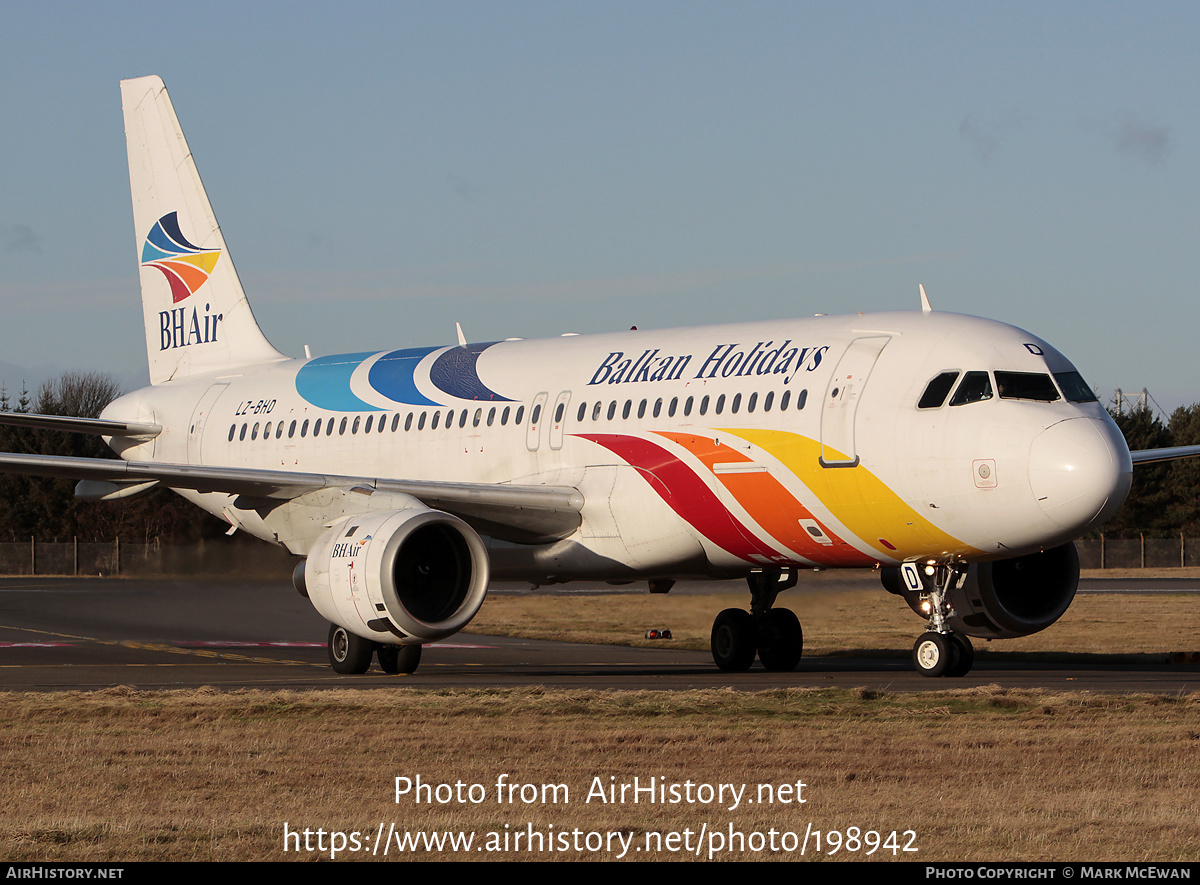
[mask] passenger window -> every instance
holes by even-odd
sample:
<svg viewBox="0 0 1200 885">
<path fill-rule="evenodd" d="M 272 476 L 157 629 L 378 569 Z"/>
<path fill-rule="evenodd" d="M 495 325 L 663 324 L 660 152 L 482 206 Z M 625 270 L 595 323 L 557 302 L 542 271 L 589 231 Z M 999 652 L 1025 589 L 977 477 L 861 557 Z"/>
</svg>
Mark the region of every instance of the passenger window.
<svg viewBox="0 0 1200 885">
<path fill-rule="evenodd" d="M 999 397 L 1003 399 L 1021 399 L 1045 402 L 1052 402 L 1061 398 L 1049 375 L 1037 373 L 1007 372 L 995 371 L 995 377 Z"/>
<path fill-rule="evenodd" d="M 959 375 L 957 371 L 942 372 L 929 382 L 918 403 L 918 409 L 935 409 L 941 407 Z"/>
<path fill-rule="evenodd" d="M 973 371 L 966 373 L 950 401 L 950 406 L 956 406 L 992 399 L 993 391 L 989 374 L 984 371 Z"/>
</svg>

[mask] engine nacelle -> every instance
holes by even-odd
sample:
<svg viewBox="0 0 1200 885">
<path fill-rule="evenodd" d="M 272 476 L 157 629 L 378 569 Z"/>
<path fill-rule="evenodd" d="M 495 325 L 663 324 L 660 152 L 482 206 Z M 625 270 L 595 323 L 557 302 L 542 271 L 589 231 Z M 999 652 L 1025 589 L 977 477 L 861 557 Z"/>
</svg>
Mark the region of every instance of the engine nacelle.
<svg viewBox="0 0 1200 885">
<path fill-rule="evenodd" d="M 415 508 L 411 510 L 371 512 L 338 520 L 313 546 L 301 572 L 297 568 L 297 586 L 324 618 L 358 635 L 384 644 L 405 645 L 437 641 L 458 632 L 474 617 L 485 598 L 489 575 L 487 551 L 477 533 L 457 517 L 431 509 Z"/>
<path fill-rule="evenodd" d="M 1041 631 L 1056 622 L 1069 607 L 1077 590 L 1080 570 L 1078 553 L 1073 542 L 1044 551 L 1010 559 L 972 564 L 960 586 L 950 592 L 948 601 L 956 614 L 947 620 L 948 629 L 971 636 L 989 639 L 1021 637 Z M 881 576 L 885 587 L 891 592 L 901 594 L 916 613 L 924 616 L 920 603 L 920 593 L 905 588 L 896 569 L 884 569 Z"/>
</svg>

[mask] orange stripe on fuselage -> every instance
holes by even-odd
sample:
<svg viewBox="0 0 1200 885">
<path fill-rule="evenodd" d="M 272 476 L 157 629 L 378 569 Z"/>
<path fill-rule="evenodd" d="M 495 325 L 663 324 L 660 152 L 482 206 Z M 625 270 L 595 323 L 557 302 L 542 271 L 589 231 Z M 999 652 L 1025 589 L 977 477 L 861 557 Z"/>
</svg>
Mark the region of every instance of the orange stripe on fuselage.
<svg viewBox="0 0 1200 885">
<path fill-rule="evenodd" d="M 824 468 L 818 463 L 822 448 L 820 442 L 790 432 L 740 428 L 720 431 L 740 437 L 766 451 L 795 474 L 852 534 L 889 557 L 902 560 L 929 557 L 939 558 L 950 555 L 979 556 L 982 551 L 955 538 L 920 515 L 881 480 L 863 466 Z"/>
<path fill-rule="evenodd" d="M 797 499 L 777 480 L 766 471 L 749 473 L 715 473 L 714 464 L 753 463 L 752 459 L 727 446 L 721 446 L 712 439 L 691 434 L 656 431 L 659 435 L 671 440 L 686 449 L 708 467 L 753 519 L 785 547 L 813 562 L 822 565 L 847 567 L 873 565 L 878 559 L 852 547 L 834 533 Z M 813 539 L 800 523 L 800 519 L 812 519 L 834 543 L 826 546 Z"/>
</svg>

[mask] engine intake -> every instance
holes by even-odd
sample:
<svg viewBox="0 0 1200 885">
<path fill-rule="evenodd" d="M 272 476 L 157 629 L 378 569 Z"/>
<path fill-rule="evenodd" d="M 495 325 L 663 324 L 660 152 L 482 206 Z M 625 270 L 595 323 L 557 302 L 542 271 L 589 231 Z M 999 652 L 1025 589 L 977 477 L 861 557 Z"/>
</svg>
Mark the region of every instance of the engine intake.
<svg viewBox="0 0 1200 885">
<path fill-rule="evenodd" d="M 956 614 L 946 622 L 951 630 L 975 637 L 992 639 L 1021 637 L 1041 631 L 1056 622 L 1069 607 L 1077 590 L 1079 577 L 1079 556 L 1072 542 L 1048 550 L 1015 558 L 972 564 L 960 586 L 949 594 L 949 602 Z M 885 588 L 904 597 L 914 612 L 924 617 L 920 604 L 920 594 L 905 587 L 896 568 L 883 570 L 881 575 Z"/>
<path fill-rule="evenodd" d="M 333 525 L 312 548 L 296 585 L 326 619 L 356 634 L 386 644 L 415 644 L 439 640 L 460 631 L 475 615 L 485 598 L 489 574 L 487 553 L 478 535 L 460 519 L 439 511 L 417 508 L 411 510 L 372 512 L 343 519 Z"/>
</svg>

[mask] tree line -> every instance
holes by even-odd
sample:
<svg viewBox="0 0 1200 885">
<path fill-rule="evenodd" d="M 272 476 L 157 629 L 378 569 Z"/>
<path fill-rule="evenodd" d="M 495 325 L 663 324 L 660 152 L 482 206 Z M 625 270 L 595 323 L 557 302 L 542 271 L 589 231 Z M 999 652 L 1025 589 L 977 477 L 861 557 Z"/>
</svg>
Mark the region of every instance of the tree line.
<svg viewBox="0 0 1200 885">
<path fill-rule="evenodd" d="M 228 526 L 165 489 L 158 488 L 134 497 L 107 502 L 80 501 L 74 497 L 74 480 L 0 474 L 0 540 L 59 539 L 184 542 L 222 535 Z M 1135 471 L 1131 493 L 1122 508 L 1097 534 L 1120 537 L 1187 535 L 1200 538 L 1200 458 L 1140 467 Z M 94 418 L 122 392 L 115 380 L 105 374 L 69 372 L 43 384 L 34 396 L 24 386 L 14 400 L 6 387 L 0 385 L 0 410 Z M 1131 450 L 1200 444 L 1200 403 L 1176 409 L 1165 423 L 1144 405 L 1131 411 L 1109 408 Z M 0 451 L 97 458 L 117 457 L 97 436 L 0 425 Z"/>
<path fill-rule="evenodd" d="M 180 543 L 221 535 L 228 526 L 166 489 L 157 488 L 138 496 L 106 502 L 82 501 L 74 497 L 75 480 L 0 473 L 0 541 L 57 540 L 152 542 L 156 541 Z M 122 392 L 116 381 L 105 374 L 69 372 L 41 385 L 34 395 L 24 386 L 14 398 L 5 386 L 0 386 L 0 411 L 96 418 Z M 0 452 L 103 458 L 116 457 L 99 436 L 0 425 Z"/>
<path fill-rule="evenodd" d="M 1188 458 L 1162 464 L 1139 466 L 1134 471 L 1131 491 L 1123 507 L 1099 532 L 1114 537 L 1137 537 L 1140 533 L 1154 538 L 1183 534 L 1188 537 L 1200 537 L 1200 458 Z M 1200 403 L 1175 409 L 1165 423 L 1145 405 L 1130 411 L 1110 408 L 1110 414 L 1122 431 L 1131 451 L 1168 447 L 1200 445 Z"/>
</svg>

